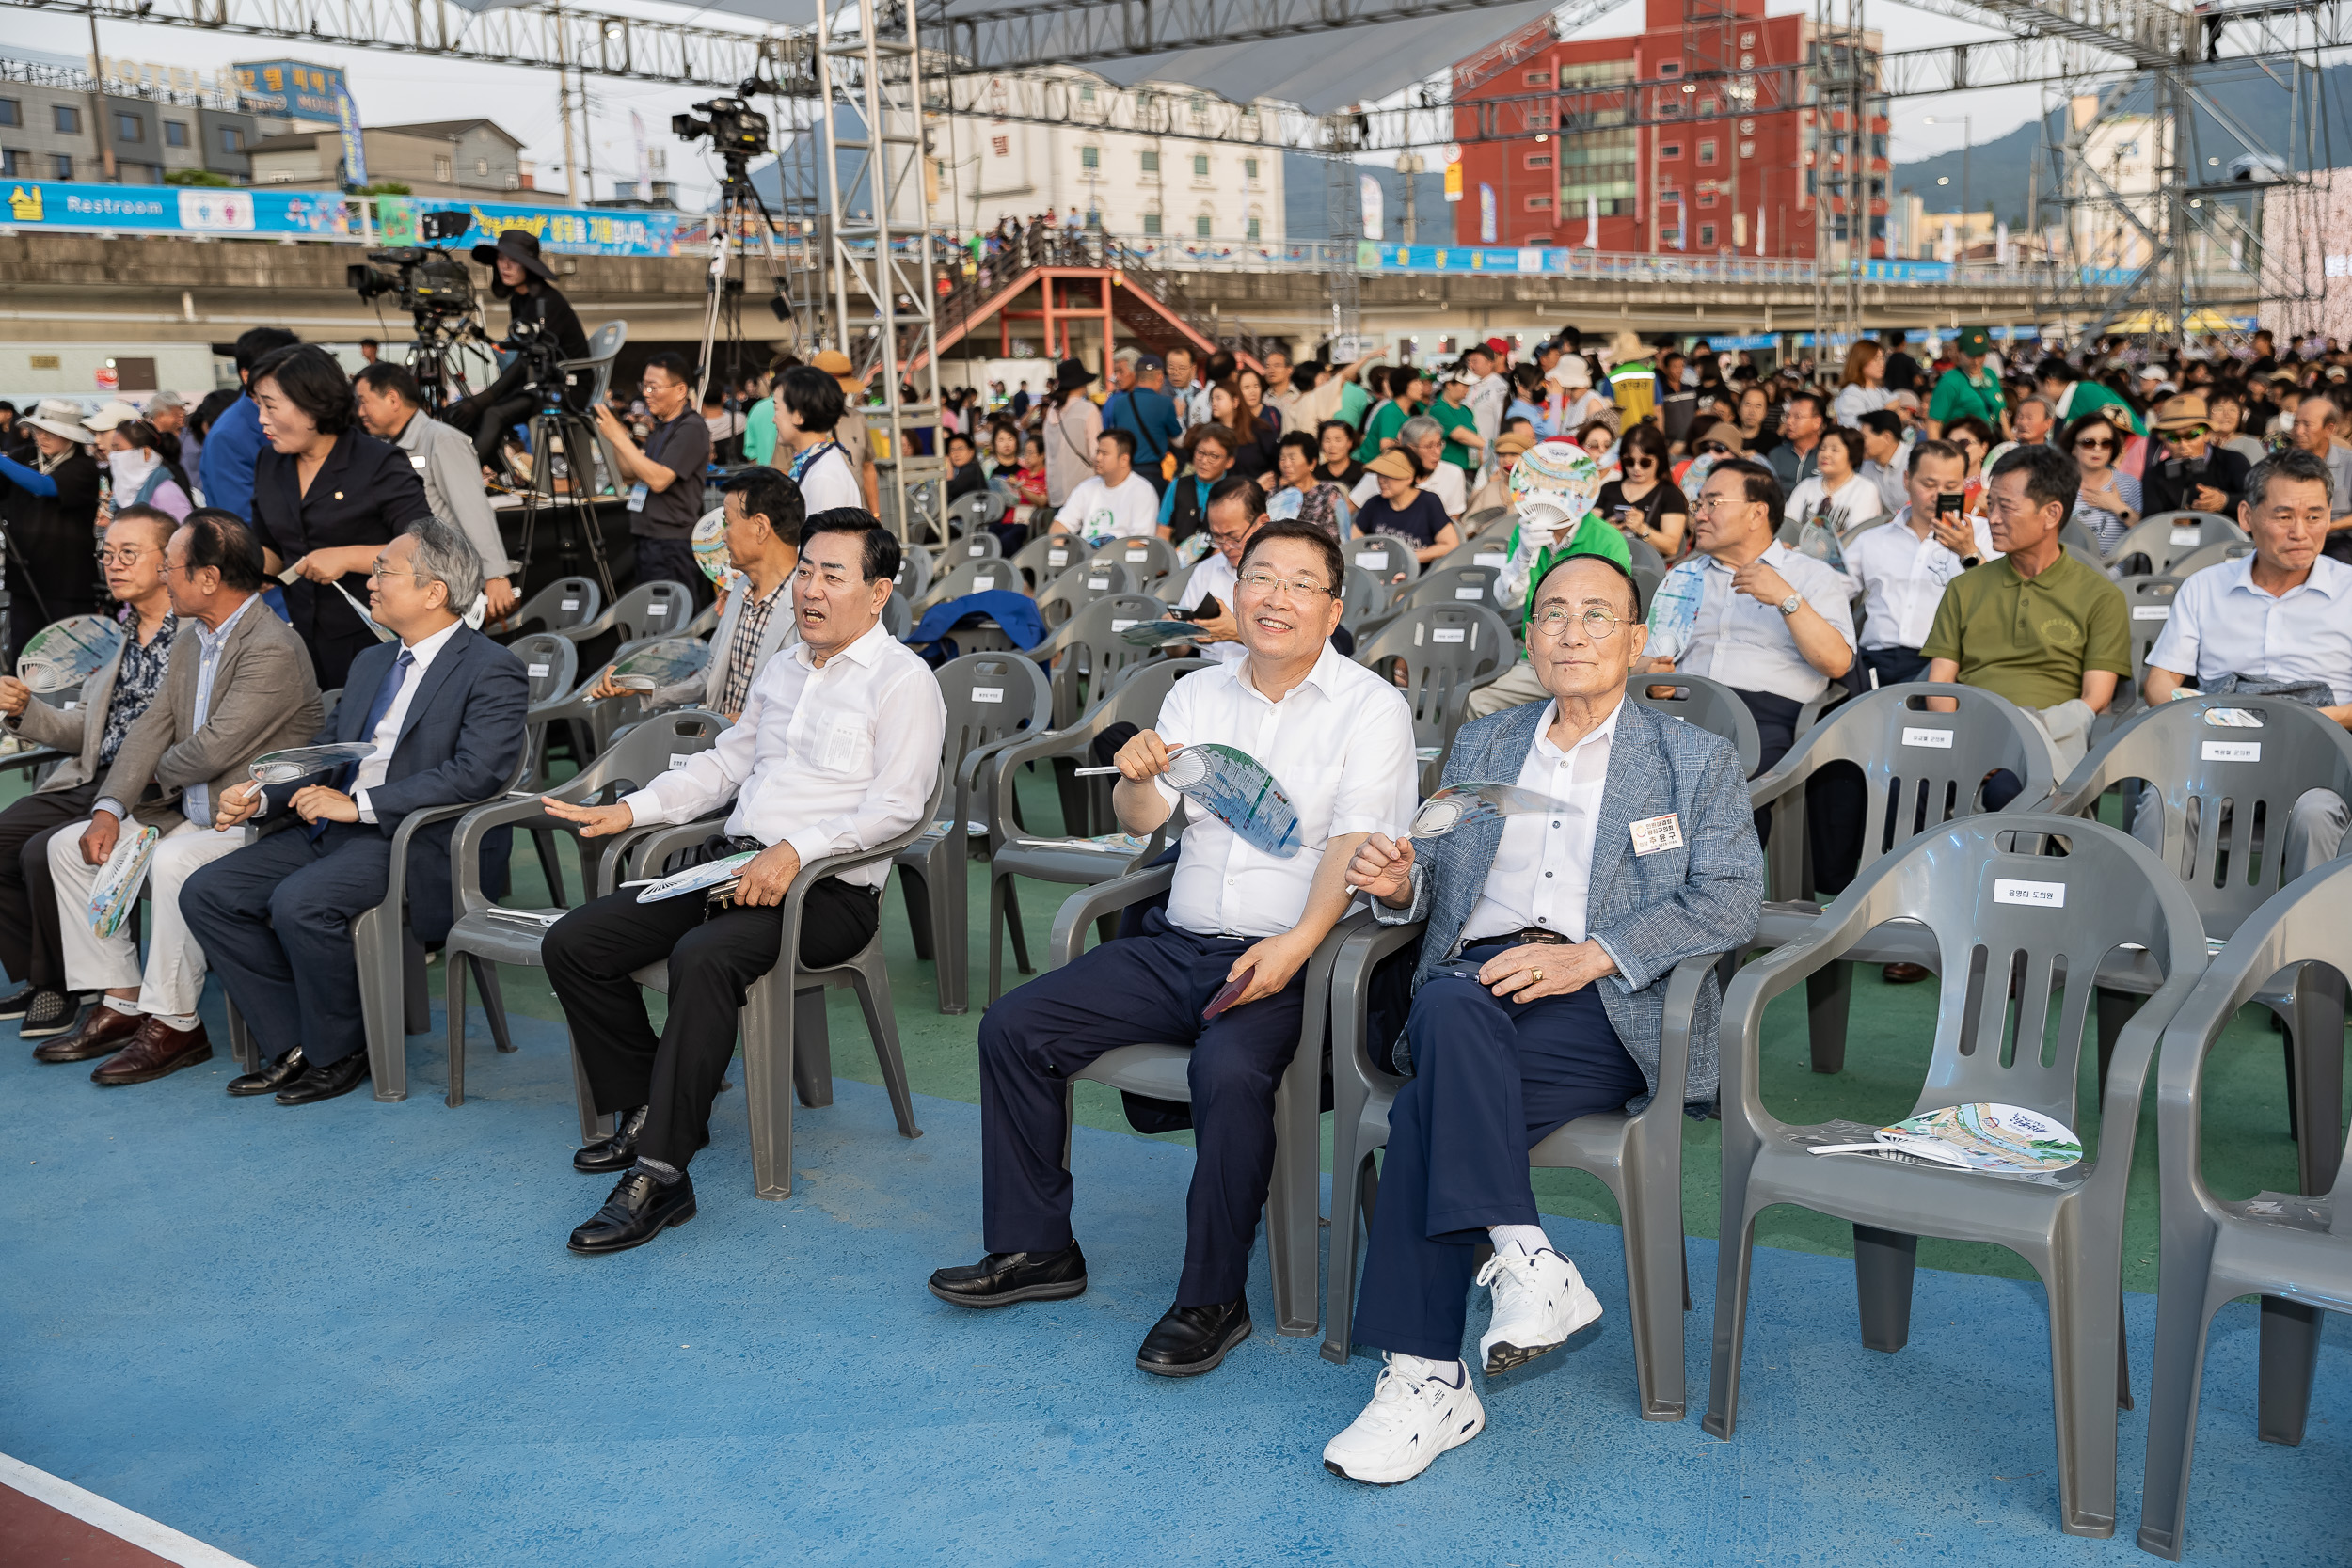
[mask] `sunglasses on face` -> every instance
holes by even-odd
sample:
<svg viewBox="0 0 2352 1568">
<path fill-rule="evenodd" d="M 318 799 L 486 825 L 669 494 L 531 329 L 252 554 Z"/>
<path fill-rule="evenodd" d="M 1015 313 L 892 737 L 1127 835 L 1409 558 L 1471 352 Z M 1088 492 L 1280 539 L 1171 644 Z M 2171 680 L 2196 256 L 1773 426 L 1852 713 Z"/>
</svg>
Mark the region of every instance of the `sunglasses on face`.
<svg viewBox="0 0 2352 1568">
<path fill-rule="evenodd" d="M 2103 451 L 2112 450 L 2115 444 L 2111 439 L 2098 437 L 2087 437 L 2077 441 L 2074 445 L 2074 450 L 2079 451 L 2098 450 Z"/>
<path fill-rule="evenodd" d="M 1701 455 L 1727 455 L 1730 450 L 1721 442 L 1706 442 L 1699 445 L 1698 451 Z"/>
<path fill-rule="evenodd" d="M 1654 457 L 1638 455 L 1628 458 L 1627 462 L 1629 466 L 1638 467 L 1654 467 L 1656 462 Z"/>
</svg>

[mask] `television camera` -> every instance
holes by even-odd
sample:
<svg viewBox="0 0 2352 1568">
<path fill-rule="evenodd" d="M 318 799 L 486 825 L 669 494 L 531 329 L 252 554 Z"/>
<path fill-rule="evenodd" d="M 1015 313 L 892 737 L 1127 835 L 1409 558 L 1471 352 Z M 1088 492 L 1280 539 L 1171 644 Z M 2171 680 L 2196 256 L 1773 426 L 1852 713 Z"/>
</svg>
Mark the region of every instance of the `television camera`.
<svg viewBox="0 0 2352 1568">
<path fill-rule="evenodd" d="M 740 317 L 747 278 L 747 245 L 755 237 L 766 258 L 771 293 L 768 306 L 779 323 L 793 323 L 793 313 L 776 248 L 774 221 L 748 177 L 750 160 L 771 151 L 771 120 L 749 102 L 758 92 L 775 95 L 781 89 L 754 76 L 739 82 L 733 95 L 718 97 L 694 105 L 697 114 L 677 113 L 671 121 L 674 135 L 690 144 L 707 138 L 723 162 L 711 264 L 696 398 L 698 404 L 713 372 L 724 361 L 723 373 L 730 383 L 739 378 L 746 363 L 765 356 L 749 351 Z"/>
<path fill-rule="evenodd" d="M 463 235 L 472 225 L 471 214 L 461 211 L 426 212 L 419 219 L 419 236 L 426 245 L 368 251 L 365 262 L 347 267 L 347 282 L 365 303 L 390 299 L 396 308 L 409 312 L 417 337 L 408 360 L 426 411 L 437 416 L 464 388 L 453 388 L 451 357 L 462 342 L 487 343 L 479 323 L 479 298 L 464 255 L 440 246 Z"/>
</svg>

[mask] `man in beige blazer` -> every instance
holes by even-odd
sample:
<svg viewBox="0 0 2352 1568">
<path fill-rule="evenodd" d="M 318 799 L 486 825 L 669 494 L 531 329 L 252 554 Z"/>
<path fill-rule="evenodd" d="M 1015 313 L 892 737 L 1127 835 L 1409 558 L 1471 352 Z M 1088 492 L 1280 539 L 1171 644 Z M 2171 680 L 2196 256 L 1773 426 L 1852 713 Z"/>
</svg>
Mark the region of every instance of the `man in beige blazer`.
<svg viewBox="0 0 2352 1568">
<path fill-rule="evenodd" d="M 169 515 L 152 507 L 125 506 L 114 514 L 99 556 L 112 598 L 130 610 L 122 648 L 85 681 L 78 692 L 57 705 L 36 696 L 23 681 L 0 674 L 0 731 L 60 753 L 36 789 L 0 812 L 0 962 L 22 985 L 0 1000 L 0 1020 L 19 1019 L 22 1039 L 45 1039 L 73 1028 L 79 1001 L 66 986 L 57 903 L 48 862 L 48 843 L 59 831 L 87 817 L 96 800 L 102 777 L 161 685 L 177 625 L 165 581 L 165 550 L 177 523 Z"/>
<path fill-rule="evenodd" d="M 109 1056 L 91 1075 L 102 1087 L 145 1082 L 212 1058 L 210 1043 L 196 1012 L 206 972 L 204 953 L 181 914 L 180 890 L 190 873 L 243 846 L 244 830 L 213 827 L 220 792 L 248 781 L 248 765 L 259 753 L 308 743 L 322 726 L 323 705 L 300 638 L 257 596 L 263 581 L 262 546 L 248 527 L 231 514 L 200 508 L 171 536 L 167 555 L 167 587 L 184 630 L 175 641 L 162 692 L 130 733 L 103 780 L 88 824 L 58 832 L 49 845 L 70 989 L 105 990 L 105 997 L 74 1032 L 37 1050 L 39 1060 L 72 1061 Z M 86 914 L 90 890 L 125 830 L 152 825 L 162 832 L 148 874 L 151 911 L 144 972 L 130 928 L 103 939 L 92 931 Z"/>
</svg>

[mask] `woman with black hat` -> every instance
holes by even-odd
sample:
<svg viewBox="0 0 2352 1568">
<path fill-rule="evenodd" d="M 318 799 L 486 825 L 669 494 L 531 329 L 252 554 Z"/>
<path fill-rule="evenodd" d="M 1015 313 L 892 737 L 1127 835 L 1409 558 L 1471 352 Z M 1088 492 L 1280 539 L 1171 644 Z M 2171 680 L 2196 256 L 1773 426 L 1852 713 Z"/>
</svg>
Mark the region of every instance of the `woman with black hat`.
<svg viewBox="0 0 2352 1568">
<path fill-rule="evenodd" d="M 1085 392 L 1095 377 L 1078 359 L 1061 360 L 1044 417 L 1042 436 L 1046 455 L 1048 505 L 1058 509 L 1076 486 L 1094 473 L 1096 440 L 1103 427 L 1100 411 Z"/>
<path fill-rule="evenodd" d="M 474 261 L 494 268 L 493 296 L 509 303 L 511 327 L 504 346 L 517 347 L 524 339 L 535 336 L 552 337 L 563 359 L 585 359 L 589 354 L 588 340 L 573 308 L 555 286 L 552 273 L 541 259 L 538 238 L 526 231 L 510 229 L 500 233 L 495 244 L 480 244 L 471 248 Z M 479 460 L 489 465 L 506 430 L 528 418 L 536 404 L 529 384 L 530 357 L 518 353 L 490 386 L 448 407 L 443 420 L 472 435 Z M 584 378 L 566 394 L 574 409 L 584 411 L 589 389 Z"/>
<path fill-rule="evenodd" d="M 29 429 L 36 449 L 28 464 L 0 455 L 0 519 L 5 519 L 11 560 L 10 586 L 16 589 L 9 609 L 9 648 L 21 651 L 31 635 L 50 621 L 96 610 L 100 583 L 92 559 L 101 490 L 101 471 L 92 452 L 95 436 L 83 422 L 81 408 L 67 400 L 45 400 L 19 422 Z"/>
</svg>

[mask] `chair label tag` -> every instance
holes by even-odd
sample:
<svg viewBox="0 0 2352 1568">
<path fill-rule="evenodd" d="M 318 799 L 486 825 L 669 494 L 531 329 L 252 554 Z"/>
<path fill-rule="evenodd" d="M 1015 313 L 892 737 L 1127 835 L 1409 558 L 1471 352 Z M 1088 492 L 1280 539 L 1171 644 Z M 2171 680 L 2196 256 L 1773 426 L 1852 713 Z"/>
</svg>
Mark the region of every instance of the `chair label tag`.
<svg viewBox="0 0 2352 1568">
<path fill-rule="evenodd" d="M 1434 642 L 1462 642 L 1466 641 L 1467 629 L 1462 627 L 1445 628 L 1433 628 L 1431 635 Z"/>
<path fill-rule="evenodd" d="M 982 592 L 993 591 L 996 585 L 996 578 L 993 576 L 975 578 L 974 582 L 974 588 L 976 592 Z"/>
<path fill-rule="evenodd" d="M 1474 564 L 1484 567 L 1502 567 L 1508 563 L 1508 556 L 1501 552 L 1476 552 L 1472 558 Z"/>
<path fill-rule="evenodd" d="M 527 673 L 529 677 L 534 679 L 547 677 L 550 671 L 550 665 L 547 663 L 533 663 L 527 666 Z"/>
<path fill-rule="evenodd" d="M 1147 559 L 1149 552 L 1148 546 L 1138 546 L 1128 547 L 1123 558 L 1130 562 L 1139 562 Z"/>
<path fill-rule="evenodd" d="M 1358 566 L 1369 569 L 1379 569 L 1386 565 L 1388 559 L 1387 551 L 1358 551 L 1355 556 L 1355 562 Z"/>
<path fill-rule="evenodd" d="M 985 545 L 975 543 L 967 546 L 967 556 L 971 558 L 979 558 L 985 556 L 987 549 Z"/>
<path fill-rule="evenodd" d="M 1069 552 L 1065 549 L 1046 551 L 1046 562 L 1052 566 L 1062 566 L 1067 564 L 1069 560 Z"/>
<path fill-rule="evenodd" d="M 1136 619 L 1115 619 L 1111 623 L 1111 629 L 1114 633 L 1122 632 L 1128 628 L 1138 624 Z"/>
<path fill-rule="evenodd" d="M 2257 762 L 2261 761 L 2262 744 L 2258 741 L 2223 741 L 2206 740 L 2201 743 L 2201 760 L 2230 762 Z"/>
<path fill-rule="evenodd" d="M 1106 577 L 1102 578 L 1090 578 L 1087 579 L 1087 587 L 1091 591 L 1106 591 L 1110 585 L 1110 579 Z"/>
<path fill-rule="evenodd" d="M 2195 525 L 2175 525 L 2169 531 L 2169 542 L 2171 546 L 2193 546 L 2201 545 L 2202 538 L 2201 527 Z"/>
<path fill-rule="evenodd" d="M 1994 888 L 1994 902 L 2056 909 L 2065 907 L 2067 883 L 1995 879 Z"/>
<path fill-rule="evenodd" d="M 1684 841 L 1677 814 L 1669 814 L 1631 823 L 1629 827 L 1634 852 L 1637 857 L 1682 847 Z"/>
<path fill-rule="evenodd" d="M 2169 620 L 2171 609 L 2170 605 L 2137 605 L 2131 608 L 2131 619 L 2136 621 L 2144 620 L 2153 620 L 2162 621 Z"/>
<path fill-rule="evenodd" d="M 1949 750 L 1953 745 L 1953 731 L 1947 729 L 1907 727 L 1901 732 L 1901 744 L 1905 746 Z"/>
<path fill-rule="evenodd" d="M 678 769 L 690 762 L 696 753 L 687 752 L 675 752 L 669 754 L 668 767 L 670 770 Z"/>
<path fill-rule="evenodd" d="M 974 687 L 970 690 L 970 699 L 977 703 L 1002 704 L 1004 700 L 1004 688 L 994 688 Z"/>
<path fill-rule="evenodd" d="M 1464 600 L 1473 601 L 1482 600 L 1485 596 L 1485 589 L 1477 587 L 1457 588 L 1454 595 L 1457 601 Z"/>
<path fill-rule="evenodd" d="M 578 610 L 580 602 L 577 598 L 560 600 L 560 609 L 565 611 L 572 611 Z"/>
</svg>

